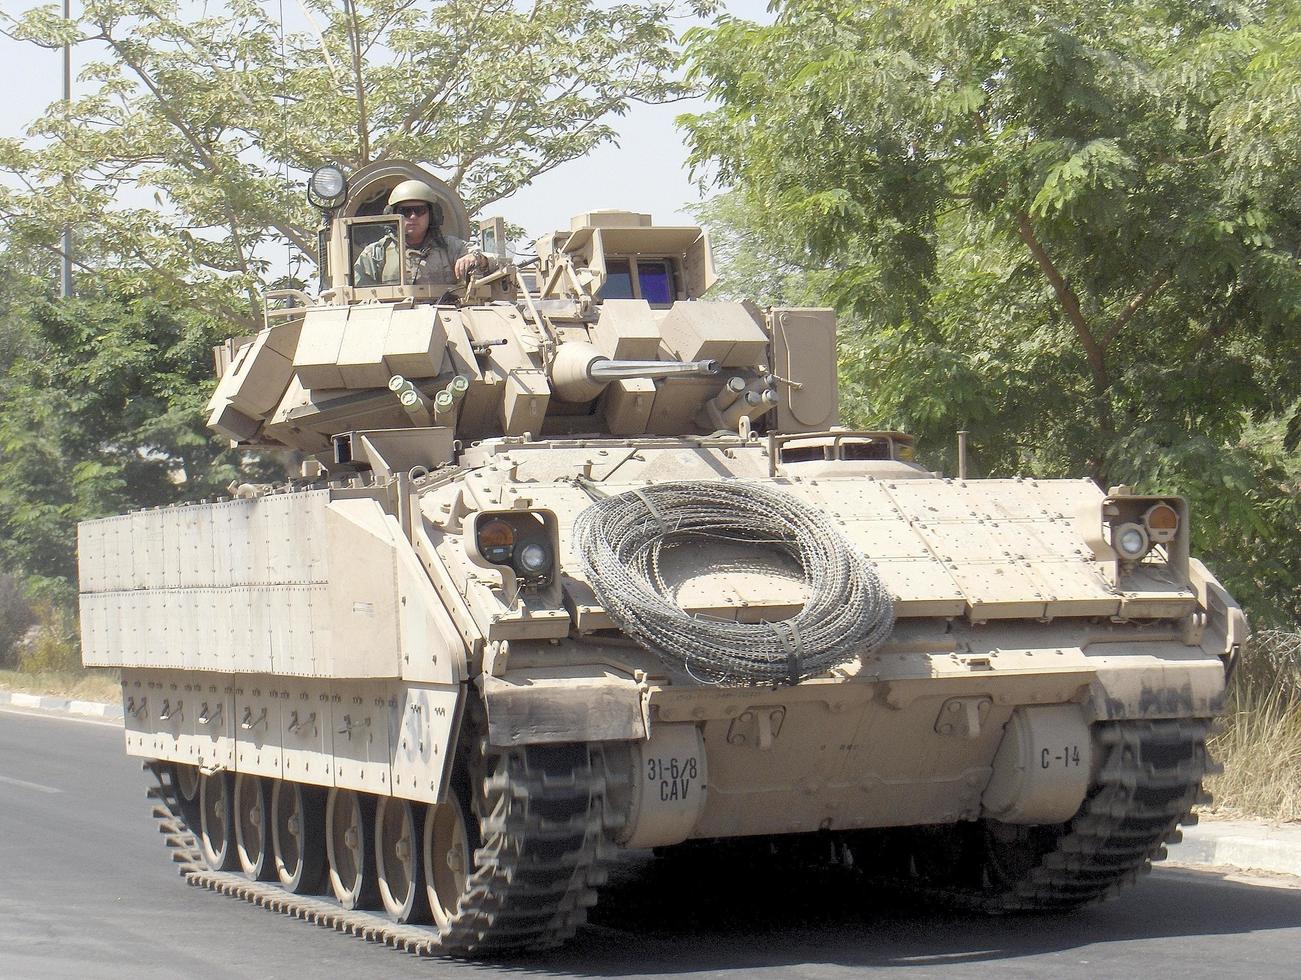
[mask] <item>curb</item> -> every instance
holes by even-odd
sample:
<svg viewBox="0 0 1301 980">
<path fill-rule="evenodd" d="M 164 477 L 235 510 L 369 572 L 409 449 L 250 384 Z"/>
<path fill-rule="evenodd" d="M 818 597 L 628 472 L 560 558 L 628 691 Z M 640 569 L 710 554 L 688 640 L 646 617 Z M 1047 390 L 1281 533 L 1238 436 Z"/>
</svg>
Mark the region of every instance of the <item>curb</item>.
<svg viewBox="0 0 1301 980">
<path fill-rule="evenodd" d="M 1301 824 L 1273 824 L 1260 821 L 1234 820 L 1204 820 L 1195 825 L 1183 828 L 1182 843 L 1167 845 L 1169 864 L 1196 867 L 1202 866 L 1227 867 L 1301 877 Z"/>
<path fill-rule="evenodd" d="M 124 715 L 122 706 L 118 704 L 109 704 L 51 696 L 35 695 L 18 692 L 0 691 L 0 705 L 9 705 L 15 707 L 112 720 L 121 721 Z"/>
</svg>

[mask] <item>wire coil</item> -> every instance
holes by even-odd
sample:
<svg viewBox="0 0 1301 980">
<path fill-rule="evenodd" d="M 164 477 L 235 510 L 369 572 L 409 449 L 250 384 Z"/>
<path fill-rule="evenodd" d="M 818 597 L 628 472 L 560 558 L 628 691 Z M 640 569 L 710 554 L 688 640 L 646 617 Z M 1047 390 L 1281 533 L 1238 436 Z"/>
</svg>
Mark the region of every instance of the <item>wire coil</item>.
<svg viewBox="0 0 1301 980">
<path fill-rule="evenodd" d="M 587 578 L 612 620 L 634 639 L 703 682 L 729 686 L 792 685 L 876 649 L 891 633 L 895 620 L 893 603 L 870 562 L 848 542 L 838 528 L 823 514 L 789 494 L 766 485 L 726 481 L 684 481 L 659 484 L 600 499 L 579 514 L 573 529 L 572 548 Z M 808 599 L 799 613 L 789 619 L 757 623 L 744 623 L 688 614 L 675 601 L 659 570 L 661 553 L 692 538 L 767 546 L 786 553 L 800 566 Z"/>
</svg>

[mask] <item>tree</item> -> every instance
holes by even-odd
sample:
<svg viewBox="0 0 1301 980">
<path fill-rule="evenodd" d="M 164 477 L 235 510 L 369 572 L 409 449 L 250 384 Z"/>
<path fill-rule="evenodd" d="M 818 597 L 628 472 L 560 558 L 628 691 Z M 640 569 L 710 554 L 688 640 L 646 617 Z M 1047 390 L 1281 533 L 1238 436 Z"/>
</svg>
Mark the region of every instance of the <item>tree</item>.
<svg viewBox="0 0 1301 980">
<path fill-rule="evenodd" d="M 978 459 L 991 474 L 1092 475 L 1102 484 L 1127 482 L 1155 491 L 1183 490 L 1192 498 L 1200 544 L 1261 614 L 1301 617 L 1295 570 L 1301 558 L 1296 450 L 1301 434 L 1301 235 L 1301 4 L 1070 0 L 1064 2 L 875 0 L 795 0 L 781 4 L 771 27 L 728 20 L 687 36 L 690 77 L 713 95 L 717 109 L 684 119 L 696 167 L 735 194 L 744 226 L 768 241 L 774 256 L 861 324 L 843 373 L 871 402 L 857 410 L 864 420 L 907 427 L 933 446 L 947 446 L 958 428 L 971 430 Z"/>
<path fill-rule="evenodd" d="M 68 108 L 56 102 L 31 126 L 32 141 L 0 141 L 0 168 L 21 180 L 21 190 L 0 192 L 0 218 L 11 235 L 36 247 L 57 248 L 51 233 L 67 220 L 74 228 L 83 281 L 107 277 L 131 290 L 143 284 L 247 327 L 258 323 L 257 291 L 268 271 L 268 248 L 283 243 L 315 262 L 314 217 L 303 199 L 302 176 L 330 160 L 351 169 L 392 156 L 427 161 L 442 171 L 474 212 L 615 136 L 608 119 L 636 101 L 670 102 L 686 90 L 674 76 L 674 0 L 639 0 L 607 6 L 591 0 L 443 0 L 301 0 L 306 30 L 285 32 L 267 3 L 233 0 L 211 17 L 178 0 L 85 0 L 74 23 L 65 23 L 52 4 L 16 18 L 0 14 L 5 33 L 52 49 L 69 41 L 93 60 L 80 71 L 81 95 Z M 693 11 L 707 9 L 711 0 L 690 0 Z"/>
<path fill-rule="evenodd" d="M 0 572 L 0 669 L 9 669 L 17 664 L 16 647 L 36 621 L 36 617 L 27 598 L 21 581 L 13 576 Z"/>
<path fill-rule="evenodd" d="M 148 293 L 116 293 L 71 301 L 53 301 L 39 296 L 11 314 L 26 321 L 21 350 L 0 377 L 0 568 L 21 574 L 50 598 L 62 600 L 75 589 L 76 521 L 219 494 L 241 472 L 238 458 L 205 430 L 203 408 L 212 387 L 211 351 L 221 327 L 203 315 L 177 311 Z"/>
</svg>

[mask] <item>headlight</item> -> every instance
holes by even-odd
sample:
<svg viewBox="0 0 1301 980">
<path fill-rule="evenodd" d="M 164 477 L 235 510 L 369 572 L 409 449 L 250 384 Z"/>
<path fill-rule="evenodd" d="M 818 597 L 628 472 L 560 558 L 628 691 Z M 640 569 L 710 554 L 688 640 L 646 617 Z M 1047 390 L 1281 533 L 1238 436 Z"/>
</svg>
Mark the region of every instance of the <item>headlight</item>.
<svg viewBox="0 0 1301 980">
<path fill-rule="evenodd" d="M 499 511 L 479 514 L 475 521 L 473 544 L 476 554 L 491 565 L 509 566 L 523 582 L 534 587 L 550 585 L 554 577 L 556 561 L 556 536 L 554 515 L 547 511 Z"/>
<path fill-rule="evenodd" d="M 1138 560 L 1146 554 L 1150 547 L 1150 541 L 1147 533 L 1141 525 L 1132 522 L 1118 525 L 1114 528 L 1112 543 L 1114 549 L 1126 560 Z"/>
<path fill-rule="evenodd" d="M 516 558 L 516 566 L 521 573 L 530 577 L 541 575 L 549 570 L 551 563 L 551 557 L 550 550 L 543 543 L 534 541 L 522 545 L 518 550 Z"/>
<path fill-rule="evenodd" d="M 307 192 L 309 203 L 323 210 L 331 210 L 342 204 L 346 196 L 347 184 L 345 176 L 341 168 L 335 164 L 327 164 L 314 171 L 309 179 Z"/>
</svg>

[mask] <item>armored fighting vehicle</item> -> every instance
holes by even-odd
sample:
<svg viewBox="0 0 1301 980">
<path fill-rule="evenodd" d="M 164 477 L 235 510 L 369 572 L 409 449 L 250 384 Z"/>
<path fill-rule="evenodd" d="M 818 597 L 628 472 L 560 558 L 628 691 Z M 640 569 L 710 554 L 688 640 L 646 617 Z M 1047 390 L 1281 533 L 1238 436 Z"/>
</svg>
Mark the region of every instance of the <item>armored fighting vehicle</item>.
<svg viewBox="0 0 1301 980">
<path fill-rule="evenodd" d="M 232 485 L 232 497 L 83 523 L 79 531 L 84 662 L 121 669 L 126 749 L 156 775 L 156 813 L 188 881 L 415 950 L 470 956 L 559 944 L 581 924 L 620 849 L 668 849 L 748 838 L 853 856 L 859 874 L 971 907 L 1004 910 L 1069 909 L 1103 897 L 1148 868 L 1200 798 L 1208 730 L 1246 635 L 1242 612 L 1190 550 L 1186 503 L 1076 480 L 946 478 L 917 465 L 909 435 L 839 427 L 833 312 L 708 300 L 714 273 L 707 234 L 626 212 L 589 212 L 537 242 L 537 258 L 513 262 L 500 219 L 473 226 L 454 191 L 418 165 L 390 160 L 349 175 L 328 167 L 313 176 L 310 195 L 322 211 L 320 292 L 268 295 L 265 330 L 219 347 L 210 425 L 237 444 L 298 453 L 302 475 L 281 485 Z M 401 248 L 379 274 L 356 274 L 363 252 L 404 240 L 407 215 L 386 209 L 395 186 L 416 179 L 432 190 L 443 234 L 476 243 L 489 258 L 467 282 L 421 282 Z"/>
</svg>

